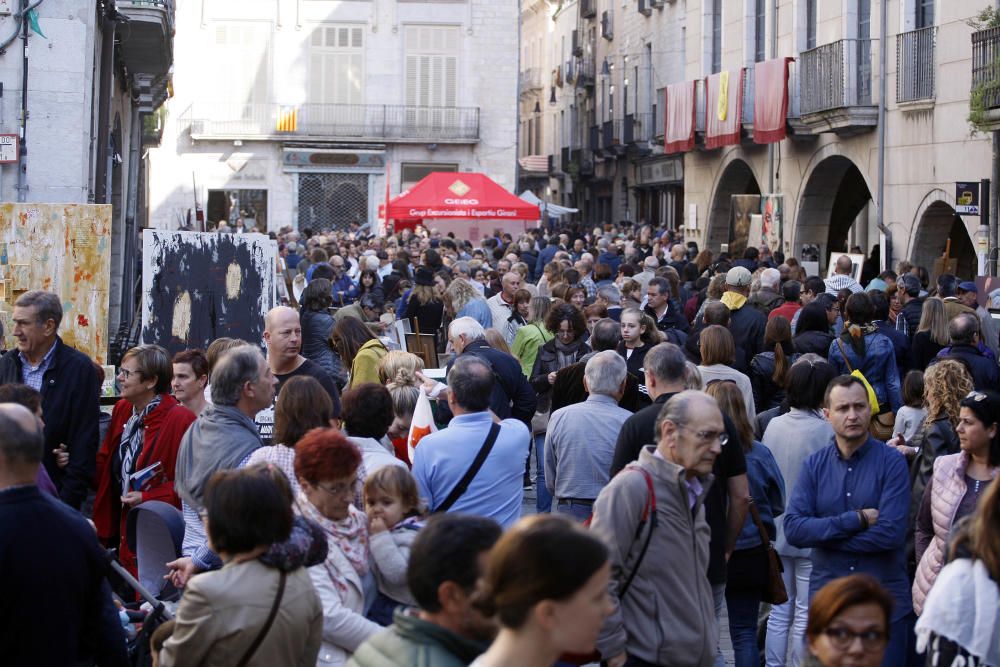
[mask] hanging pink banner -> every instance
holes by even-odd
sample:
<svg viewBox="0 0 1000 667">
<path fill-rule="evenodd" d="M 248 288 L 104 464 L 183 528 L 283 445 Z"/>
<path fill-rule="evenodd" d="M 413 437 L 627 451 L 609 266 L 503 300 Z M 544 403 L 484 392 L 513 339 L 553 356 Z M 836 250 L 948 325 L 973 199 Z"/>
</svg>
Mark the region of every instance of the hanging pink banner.
<svg viewBox="0 0 1000 667">
<path fill-rule="evenodd" d="M 754 119 L 753 142 L 759 144 L 777 143 L 786 137 L 786 122 L 789 98 L 788 83 L 789 74 L 788 66 L 794 59 L 788 56 L 756 63 L 754 71 Z"/>
<path fill-rule="evenodd" d="M 744 69 L 733 71 L 724 71 L 707 76 L 706 121 L 706 130 L 705 141 L 706 149 L 712 149 L 739 143 L 742 117 L 743 82 Z"/>
<path fill-rule="evenodd" d="M 695 81 L 687 81 L 668 85 L 665 94 L 665 154 L 685 152 L 692 150 L 695 144 Z"/>
</svg>

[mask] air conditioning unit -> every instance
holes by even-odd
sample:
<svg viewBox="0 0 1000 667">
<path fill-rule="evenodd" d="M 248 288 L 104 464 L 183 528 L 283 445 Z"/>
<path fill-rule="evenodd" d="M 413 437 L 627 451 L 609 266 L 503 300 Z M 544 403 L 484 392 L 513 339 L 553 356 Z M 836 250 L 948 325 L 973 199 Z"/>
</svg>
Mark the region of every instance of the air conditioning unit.
<svg viewBox="0 0 1000 667">
<path fill-rule="evenodd" d="M 572 55 L 576 57 L 581 57 L 583 54 L 583 45 L 581 36 L 579 30 L 573 30 L 571 38 L 572 50 Z"/>
<path fill-rule="evenodd" d="M 638 0 L 638 12 L 646 16 L 650 16 L 652 13 L 652 6 L 651 4 L 653 0 Z"/>
<path fill-rule="evenodd" d="M 612 16 L 609 11 L 603 11 L 601 19 L 601 25 L 602 37 L 610 41 L 613 39 L 613 31 Z"/>
<path fill-rule="evenodd" d="M 581 18 L 594 18 L 597 12 L 596 7 L 596 0 L 580 0 L 580 14 Z"/>
</svg>

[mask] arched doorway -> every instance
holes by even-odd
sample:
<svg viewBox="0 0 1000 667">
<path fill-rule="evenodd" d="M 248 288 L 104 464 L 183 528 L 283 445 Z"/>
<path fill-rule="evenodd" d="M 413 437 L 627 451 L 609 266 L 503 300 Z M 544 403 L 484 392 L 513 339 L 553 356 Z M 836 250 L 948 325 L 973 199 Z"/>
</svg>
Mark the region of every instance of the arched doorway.
<svg viewBox="0 0 1000 667">
<path fill-rule="evenodd" d="M 917 224 L 910 251 L 910 260 L 913 264 L 925 267 L 929 272 L 934 273 L 934 261 L 943 255 L 950 238 L 950 257 L 957 259 L 956 275 L 968 278 L 975 277 L 978 267 L 974 243 L 970 237 L 965 223 L 961 217 L 956 214 L 953 207 L 945 201 L 937 200 L 930 204 L 922 213 Z"/>
<path fill-rule="evenodd" d="M 811 172 L 800 199 L 796 224 L 794 255 L 800 256 L 805 245 L 818 245 L 821 270 L 825 267 L 831 252 L 845 252 L 857 244 L 867 256 L 877 239 L 877 231 L 868 215 L 872 197 L 864 176 L 852 160 L 840 155 L 833 155 L 822 160 Z"/>
<path fill-rule="evenodd" d="M 741 159 L 734 159 L 724 169 L 718 181 L 709 212 L 706 247 L 717 253 L 723 244 L 730 244 L 732 236 L 732 225 L 733 206 L 732 199 L 733 195 L 761 195 L 761 190 L 757 180 L 748 163 Z"/>
</svg>

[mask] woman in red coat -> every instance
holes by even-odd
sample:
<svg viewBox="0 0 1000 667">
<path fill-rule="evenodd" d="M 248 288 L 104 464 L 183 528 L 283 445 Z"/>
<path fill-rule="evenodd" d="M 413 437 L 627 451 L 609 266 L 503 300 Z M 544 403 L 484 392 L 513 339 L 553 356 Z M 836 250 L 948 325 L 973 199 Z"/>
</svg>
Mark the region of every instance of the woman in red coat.
<svg viewBox="0 0 1000 667">
<path fill-rule="evenodd" d="M 105 546 L 119 546 L 119 561 L 132 572 L 136 572 L 135 557 L 128 547 L 125 535 L 126 517 L 129 509 L 145 501 L 160 500 L 180 507 L 180 501 L 174 490 L 174 475 L 176 458 L 182 437 L 196 416 L 168 393 L 172 377 L 171 358 L 164 348 L 154 345 L 143 345 L 129 350 L 122 359 L 117 377 L 122 397 L 114 407 L 110 426 L 97 457 L 96 481 L 97 487 L 93 518 L 100 538 Z M 139 474 L 151 466 L 156 466 L 144 474 Z"/>
</svg>

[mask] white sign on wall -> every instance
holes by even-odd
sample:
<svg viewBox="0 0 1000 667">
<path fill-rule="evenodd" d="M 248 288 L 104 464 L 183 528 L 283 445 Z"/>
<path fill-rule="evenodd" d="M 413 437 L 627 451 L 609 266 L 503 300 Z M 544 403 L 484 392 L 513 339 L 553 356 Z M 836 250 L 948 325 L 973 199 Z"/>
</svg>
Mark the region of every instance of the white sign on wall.
<svg viewBox="0 0 1000 667">
<path fill-rule="evenodd" d="M 19 156 L 19 144 L 18 135 L 14 134 L 0 134 L 0 164 L 13 163 L 17 163 Z"/>
</svg>

